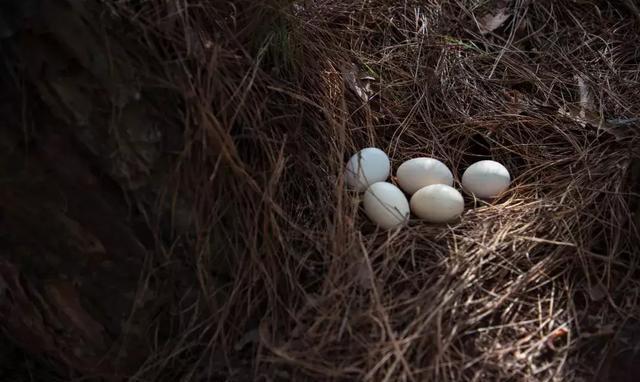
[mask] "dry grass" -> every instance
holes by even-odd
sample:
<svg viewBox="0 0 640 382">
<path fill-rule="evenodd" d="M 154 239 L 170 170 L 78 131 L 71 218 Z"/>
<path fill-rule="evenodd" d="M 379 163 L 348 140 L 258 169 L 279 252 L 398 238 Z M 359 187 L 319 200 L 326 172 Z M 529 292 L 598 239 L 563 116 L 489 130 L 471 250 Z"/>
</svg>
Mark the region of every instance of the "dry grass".
<svg viewBox="0 0 640 382">
<path fill-rule="evenodd" d="M 121 3 L 116 9 L 138 28 L 155 70 L 154 80 L 181 96 L 181 110 L 167 110 L 168 116 L 183 120 L 185 147 L 175 158 L 175 177 L 160 205 L 173 205 L 174 222 L 187 219 L 162 245 L 149 286 L 167 294 L 167 311 L 150 330 L 154 352 L 135 377 L 140 380 L 201 380 L 206 378 L 299 380 L 444 381 L 576 380 L 608 372 L 611 357 L 638 328 L 640 297 L 638 230 L 631 219 L 635 191 L 629 181 L 633 161 L 638 159 L 640 146 L 636 135 L 626 133 L 639 125 L 619 126 L 606 121 L 640 116 L 640 26 L 623 2 L 513 1 L 508 8 L 512 16 L 493 32 L 481 35 L 476 20 L 500 5 L 477 1 L 273 1 L 269 2 L 151 1 Z M 491 205 L 469 199 L 462 221 L 448 226 L 435 226 L 413 219 L 407 228 L 392 232 L 377 231 L 359 211 L 359 195 L 345 190 L 342 169 L 350 154 L 372 144 L 389 152 L 395 169 L 405 159 L 425 154 L 445 161 L 459 180 L 463 170 L 476 159 L 492 158 L 505 164 L 516 178 L 510 190 Z M 364 73 L 372 76 L 370 99 L 366 103 L 350 85 Z"/>
</svg>

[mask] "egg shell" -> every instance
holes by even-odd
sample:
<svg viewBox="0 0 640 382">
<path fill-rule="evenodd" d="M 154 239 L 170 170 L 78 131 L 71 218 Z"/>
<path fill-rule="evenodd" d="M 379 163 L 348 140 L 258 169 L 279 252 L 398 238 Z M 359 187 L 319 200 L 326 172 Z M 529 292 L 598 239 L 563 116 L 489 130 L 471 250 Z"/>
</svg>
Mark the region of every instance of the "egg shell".
<svg viewBox="0 0 640 382">
<path fill-rule="evenodd" d="M 436 223 L 443 223 L 451 221 L 460 216 L 464 210 L 464 200 L 461 194 L 454 188 L 450 186 L 441 184 L 436 184 L 419 189 L 412 197 L 410 203 L 411 211 L 417 216 L 429 222 Z"/>
<path fill-rule="evenodd" d="M 393 184 L 385 182 L 377 182 L 368 187 L 364 195 L 363 205 L 366 215 L 375 223 L 379 226 L 385 229 L 390 229 L 405 223 L 408 219 L 410 212 L 409 202 L 403 192 Z"/>
<path fill-rule="evenodd" d="M 391 165 L 388 156 L 382 150 L 372 147 L 366 148 L 353 155 L 349 160 L 346 166 L 345 176 L 348 186 L 358 191 L 364 191 L 371 185 L 377 182 L 385 181 L 389 177 Z"/>
<path fill-rule="evenodd" d="M 408 160 L 400 165 L 396 173 L 398 183 L 403 190 L 410 194 L 412 194 L 424 187 L 435 184 L 443 184 L 453 186 L 453 175 L 446 165 L 441 161 L 431 158 L 421 157 Z"/>
<path fill-rule="evenodd" d="M 500 194 L 508 188 L 511 180 L 509 172 L 506 167 L 496 161 L 488 160 L 484 160 L 475 163 L 467 168 L 462 177 L 462 183 L 464 190 L 470 193 L 481 199 L 490 199 Z"/>
</svg>

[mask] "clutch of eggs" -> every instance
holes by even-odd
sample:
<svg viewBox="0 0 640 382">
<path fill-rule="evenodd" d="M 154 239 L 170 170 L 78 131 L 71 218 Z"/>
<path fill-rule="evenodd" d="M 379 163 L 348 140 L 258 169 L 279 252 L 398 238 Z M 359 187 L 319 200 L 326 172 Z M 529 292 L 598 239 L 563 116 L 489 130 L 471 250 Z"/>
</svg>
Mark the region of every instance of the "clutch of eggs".
<svg viewBox="0 0 640 382">
<path fill-rule="evenodd" d="M 446 165 L 437 159 L 423 157 L 411 159 L 399 166 L 396 179 L 401 189 L 386 181 L 390 174 L 391 167 L 389 158 L 381 149 L 370 147 L 358 152 L 349 159 L 346 166 L 345 176 L 347 185 L 357 191 L 365 191 L 363 199 L 365 214 L 376 224 L 385 229 L 391 229 L 406 223 L 411 212 L 423 220 L 434 223 L 445 223 L 457 219 L 464 210 L 464 200 L 460 192 L 453 188 L 453 175 Z M 468 167 L 462 178 L 462 186 L 468 192 L 483 200 L 495 197 L 508 188 L 511 180 L 508 170 L 498 162 L 487 160 L 474 163 Z M 409 202 L 402 190 L 412 196 Z"/>
</svg>

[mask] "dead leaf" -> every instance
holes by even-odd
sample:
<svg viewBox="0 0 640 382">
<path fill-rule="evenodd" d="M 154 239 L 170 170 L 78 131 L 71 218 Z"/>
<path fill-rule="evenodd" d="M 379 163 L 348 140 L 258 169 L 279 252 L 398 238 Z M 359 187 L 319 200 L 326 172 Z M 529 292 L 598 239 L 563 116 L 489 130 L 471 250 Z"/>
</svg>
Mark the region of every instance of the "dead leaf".
<svg viewBox="0 0 640 382">
<path fill-rule="evenodd" d="M 558 346 L 562 340 L 563 342 L 569 333 L 568 329 L 564 327 L 560 327 L 550 334 L 545 342 L 546 346 L 551 350 L 555 352 L 558 350 Z"/>
<path fill-rule="evenodd" d="M 558 114 L 562 116 L 570 119 L 581 125 L 583 127 L 590 125 L 596 127 L 600 127 L 600 116 L 595 112 L 583 109 L 583 108 L 574 104 L 575 105 L 568 105 L 558 108 Z"/>
<path fill-rule="evenodd" d="M 506 8 L 500 8 L 495 14 L 489 13 L 483 16 L 478 19 L 478 24 L 480 31 L 480 33 L 484 35 L 493 31 L 499 28 L 511 15 Z"/>
<path fill-rule="evenodd" d="M 580 103 L 581 107 L 585 110 L 591 110 L 591 111 L 595 110 L 594 104 L 588 87 L 583 76 L 576 76 L 577 81 L 579 90 L 580 99 Z"/>
<path fill-rule="evenodd" d="M 579 119 L 582 121 L 581 124 L 584 128 L 586 125 L 586 119 L 587 113 L 594 114 L 595 109 L 591 95 L 588 87 L 585 82 L 584 78 L 581 76 L 575 76 L 578 84 L 580 100 L 580 104 Z M 598 120 L 600 119 L 598 116 Z"/>
<path fill-rule="evenodd" d="M 344 76 L 345 80 L 350 87 L 365 103 L 369 101 L 373 94 L 370 84 L 374 78 L 370 76 L 363 76 L 359 75 L 355 63 L 350 68 L 344 71 Z"/>
<path fill-rule="evenodd" d="M 633 137 L 638 137 L 640 134 L 640 118 L 615 118 L 611 119 L 607 119 L 605 124 L 601 127 L 604 131 L 611 134 L 619 141 L 629 139 Z"/>
<path fill-rule="evenodd" d="M 637 137 L 640 131 L 640 118 L 615 118 L 605 119 L 596 109 L 591 92 L 583 77 L 575 75 L 579 92 L 579 104 L 566 105 L 558 109 L 558 114 L 574 121 L 583 127 L 589 125 L 614 136 L 616 140 L 620 141 Z"/>
<path fill-rule="evenodd" d="M 589 125 L 600 128 L 601 120 L 599 113 L 595 112 L 591 95 L 583 77 L 576 75 L 574 78 L 576 79 L 579 90 L 579 105 L 569 104 L 559 108 L 558 113 L 563 116 L 573 120 L 581 126 L 585 127 Z"/>
</svg>

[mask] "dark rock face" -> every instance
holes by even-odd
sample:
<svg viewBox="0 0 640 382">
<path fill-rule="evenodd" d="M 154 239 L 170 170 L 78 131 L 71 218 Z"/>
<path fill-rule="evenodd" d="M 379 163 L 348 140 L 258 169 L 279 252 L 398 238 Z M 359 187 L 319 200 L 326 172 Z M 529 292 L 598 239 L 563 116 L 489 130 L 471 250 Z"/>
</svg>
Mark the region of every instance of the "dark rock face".
<svg viewBox="0 0 640 382">
<path fill-rule="evenodd" d="M 0 0 L 0 117 L 0 170 L 2 181 L 0 188 L 0 327 L 6 340 L 30 355 L 54 362 L 63 375 L 72 370 L 87 375 L 114 377 L 127 375 L 144 359 L 147 347 L 142 338 L 149 306 L 142 313 L 131 314 L 138 302 L 151 300 L 138 290 L 139 274 L 149 253 L 149 244 L 140 238 L 148 235 L 124 195 L 138 191 L 151 181 L 160 151 L 161 135 L 135 80 L 137 75 L 130 67 L 127 55 L 115 40 L 107 41 L 101 28 L 108 28 L 109 21 L 101 18 L 104 10 L 91 9 L 100 2 L 56 0 L 41 3 L 35 0 Z M 45 15 L 25 29 L 22 22 L 37 12 Z"/>
</svg>

